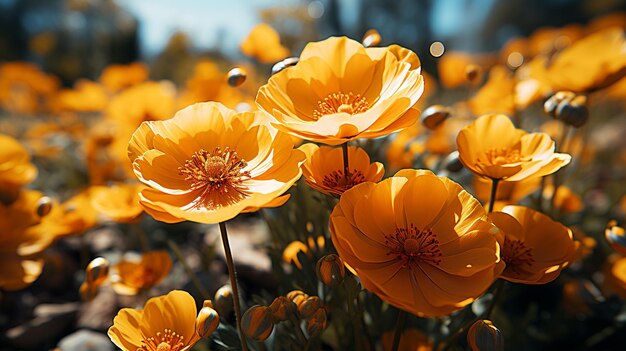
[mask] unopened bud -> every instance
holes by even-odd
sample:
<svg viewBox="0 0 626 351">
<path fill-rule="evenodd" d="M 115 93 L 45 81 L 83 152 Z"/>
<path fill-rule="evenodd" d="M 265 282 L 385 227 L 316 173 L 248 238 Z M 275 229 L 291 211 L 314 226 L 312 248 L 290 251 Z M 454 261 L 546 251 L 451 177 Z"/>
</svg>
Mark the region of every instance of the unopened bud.
<svg viewBox="0 0 626 351">
<path fill-rule="evenodd" d="M 306 326 L 307 332 L 311 337 L 315 337 L 318 335 L 326 328 L 327 318 L 326 310 L 323 308 L 319 308 L 307 321 Z"/>
<path fill-rule="evenodd" d="M 433 130 L 435 129 L 451 116 L 451 112 L 449 108 L 445 106 L 441 105 L 432 105 L 424 110 L 421 116 L 421 121 L 424 126 L 429 129 Z"/>
<path fill-rule="evenodd" d="M 319 297 L 315 296 L 311 296 L 302 301 L 298 306 L 298 311 L 302 319 L 307 319 L 314 315 L 319 309 L 323 307 L 323 302 Z"/>
<path fill-rule="evenodd" d="M 465 68 L 465 75 L 468 82 L 474 84 L 478 83 L 482 78 L 483 71 L 481 67 L 479 65 L 473 64 L 468 64 Z"/>
<path fill-rule="evenodd" d="M 272 68 L 271 74 L 273 75 L 285 69 L 286 68 L 293 66 L 298 63 L 299 59 L 298 57 L 290 57 L 276 63 Z"/>
<path fill-rule="evenodd" d="M 292 301 L 298 306 L 305 300 L 310 296 L 300 290 L 293 290 L 286 295 L 287 298 Z"/>
<path fill-rule="evenodd" d="M 375 29 L 369 29 L 365 34 L 362 40 L 362 44 L 366 47 L 370 47 L 379 45 L 381 41 L 381 37 L 379 32 Z"/>
<path fill-rule="evenodd" d="M 228 72 L 228 84 L 232 87 L 238 87 L 242 85 L 245 81 L 247 77 L 246 71 L 240 68 L 236 67 L 235 67 Z"/>
<path fill-rule="evenodd" d="M 577 128 L 578 128 L 585 124 L 589 116 L 589 111 L 587 105 L 587 98 L 583 95 L 576 95 L 575 93 L 568 91 L 558 91 L 544 103 L 544 111 L 554 118 L 562 121 Z"/>
<path fill-rule="evenodd" d="M 267 306 L 255 305 L 246 311 L 242 317 L 241 325 L 245 335 L 256 341 L 262 341 L 267 339 L 270 335 L 274 326 L 274 321 L 272 315 L 272 311 Z"/>
<path fill-rule="evenodd" d="M 233 297 L 232 288 L 228 285 L 224 285 L 216 291 L 213 303 L 215 307 L 214 308 L 218 311 L 220 315 L 224 316 L 229 314 L 232 310 L 234 305 L 233 304 Z"/>
<path fill-rule="evenodd" d="M 90 301 L 94 299 L 97 295 L 98 286 L 96 286 L 87 282 L 83 282 L 80 287 L 79 290 L 80 295 L 82 300 L 85 301 Z"/>
<path fill-rule="evenodd" d="M 206 300 L 203 307 L 200 310 L 196 319 L 195 327 L 197 335 L 203 338 L 207 337 L 211 334 L 218 328 L 220 320 L 218 313 L 210 306 L 212 305 L 210 300 Z"/>
<path fill-rule="evenodd" d="M 617 222 L 613 220 L 610 220 L 605 230 L 605 237 L 608 242 L 613 249 L 617 252 L 623 255 L 626 255 L 626 232 L 624 228 L 617 225 Z"/>
<path fill-rule="evenodd" d="M 316 272 L 319 279 L 326 285 L 330 287 L 334 287 L 340 284 L 343 280 L 345 276 L 345 267 L 342 259 L 336 254 L 329 254 L 319 259 L 316 266 Z"/>
<path fill-rule="evenodd" d="M 451 152 L 442 162 L 443 168 L 449 172 L 454 173 L 461 171 L 463 169 L 463 165 L 460 160 L 459 157 L 459 152 L 455 150 L 455 151 Z"/>
<path fill-rule="evenodd" d="M 89 263 L 86 269 L 86 281 L 87 283 L 95 286 L 96 288 L 102 284 L 108 278 L 109 268 L 109 261 L 101 257 L 97 257 Z"/>
<path fill-rule="evenodd" d="M 499 351 L 503 350 L 503 338 L 501 333 L 497 327 L 489 320 L 478 320 L 472 325 L 468 331 L 467 336 L 468 345 L 469 345 L 472 351 Z"/>
<path fill-rule="evenodd" d="M 284 296 L 279 296 L 273 300 L 269 307 L 272 313 L 273 318 L 275 322 L 285 321 L 289 319 L 289 317 L 295 315 L 296 311 L 297 311 L 297 307 L 293 301 L 288 298 Z"/>
<path fill-rule="evenodd" d="M 49 197 L 45 196 L 43 196 L 38 200 L 36 212 L 39 217 L 43 217 L 47 215 L 51 212 L 52 208 L 52 201 Z"/>
<path fill-rule="evenodd" d="M 557 118 L 557 108 L 561 102 L 566 101 L 570 101 L 575 97 L 575 93 L 568 91 L 559 91 L 553 95 L 545 101 L 544 106 L 544 112 L 554 118 Z"/>
</svg>

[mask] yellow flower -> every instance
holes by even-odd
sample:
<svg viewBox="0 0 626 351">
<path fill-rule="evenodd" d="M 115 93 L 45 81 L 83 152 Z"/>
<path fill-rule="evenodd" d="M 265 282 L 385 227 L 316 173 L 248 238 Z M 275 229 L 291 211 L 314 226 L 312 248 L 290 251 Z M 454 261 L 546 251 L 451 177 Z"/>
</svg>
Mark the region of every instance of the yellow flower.
<svg viewBox="0 0 626 351">
<path fill-rule="evenodd" d="M 489 178 L 510 181 L 519 181 L 532 176 L 539 177 L 551 174 L 569 163 L 571 159 L 570 155 L 555 153 L 555 143 L 546 133 L 527 133 L 521 129 L 517 129 L 506 115 L 485 115 L 480 117 L 460 131 L 457 137 L 457 142 L 460 160 L 466 168 L 478 175 Z"/>
<path fill-rule="evenodd" d="M 109 96 L 103 86 L 97 83 L 87 80 L 78 80 L 75 84 L 73 89 L 65 89 L 60 91 L 55 97 L 54 106 L 56 110 L 65 111 L 90 112 L 101 111 L 105 108 L 109 101 Z"/>
<path fill-rule="evenodd" d="M 307 159 L 302 166 L 303 174 L 308 185 L 317 190 L 325 194 L 338 197 L 345 191 L 356 185 L 366 181 L 377 182 L 381 180 L 384 174 L 384 168 L 382 164 L 378 162 L 370 163 L 370 158 L 363 149 L 352 146 L 348 148 L 349 172 L 349 176 L 347 180 L 344 174 L 344 166 L 342 152 L 342 148 L 320 147 L 312 143 L 308 143 L 298 148 L 306 154 Z"/>
<path fill-rule="evenodd" d="M 192 105 L 180 111 L 171 120 L 144 122 L 133 135 L 128 150 L 135 174 L 139 180 L 150 187 L 140 192 L 140 201 L 146 211 L 160 221 L 177 222 L 188 220 L 203 223 L 217 223 L 233 218 L 241 212 L 252 212 L 264 207 L 275 207 L 283 204 L 288 197 L 280 197 L 301 175 L 300 165 L 305 157 L 301 151 L 295 150 L 289 136 L 267 126 L 262 113 L 237 113 L 218 103 L 209 102 Z"/>
<path fill-rule="evenodd" d="M 50 214 L 45 219 L 43 225 L 47 226 L 50 231 L 54 231 L 58 237 L 69 235 L 82 233 L 96 226 L 98 222 L 97 213 L 92 204 L 91 197 L 93 194 L 93 186 L 82 190 L 77 194 L 62 203 L 53 205 Z"/>
<path fill-rule="evenodd" d="M 120 183 L 109 187 L 105 186 L 93 187 L 91 199 L 91 204 L 95 210 L 116 222 L 134 222 L 143 213 L 143 209 L 139 202 L 139 192 L 146 186 L 135 184 L 124 184 Z"/>
<path fill-rule="evenodd" d="M 290 53 L 290 51 L 280 43 L 280 36 L 272 27 L 264 23 L 260 23 L 254 27 L 241 44 L 240 49 L 246 56 L 253 57 L 262 63 L 274 63 L 287 57 Z"/>
<path fill-rule="evenodd" d="M 143 310 L 128 308 L 121 309 L 113 320 L 113 325 L 108 329 L 108 334 L 114 344 L 124 351 L 185 351 L 190 349 L 200 338 L 196 331 L 196 304 L 192 296 L 185 291 L 175 290 L 165 295 L 149 299 L 146 303 Z"/>
<path fill-rule="evenodd" d="M 46 101 L 58 89 L 59 81 L 56 77 L 44 73 L 36 66 L 30 63 L 22 62 L 7 62 L 0 65 L 0 107 L 6 110 L 18 113 L 28 114 L 37 112 L 43 108 L 42 103 Z"/>
<path fill-rule="evenodd" d="M 9 136 L 0 134 L 0 203 L 5 202 L 11 202 L 11 199 L 16 195 L 17 191 L 20 187 L 29 183 L 35 179 L 37 175 L 37 169 L 30 161 L 30 156 L 26 149 L 16 140 Z"/>
<path fill-rule="evenodd" d="M 500 259 L 500 248 L 496 235 L 500 232 L 487 218 L 484 209 L 479 202 L 457 184 L 445 177 L 438 177 L 428 170 L 403 170 L 377 184 L 369 182 L 357 185 L 343 194 L 330 216 L 330 229 L 333 243 L 339 255 L 358 275 L 364 287 L 391 304 L 419 316 L 441 316 L 460 309 L 470 303 L 487 289 L 504 269 L 504 263 Z"/>
<path fill-rule="evenodd" d="M 255 102 L 261 109 L 273 115 L 277 122 L 276 127 L 303 139 L 333 145 L 338 145 L 357 138 L 375 138 L 399 131 L 415 123 L 420 115 L 415 107 L 424 89 L 418 57 L 409 50 L 396 46 L 385 48 L 364 48 L 360 43 L 344 37 L 332 37 L 321 42 L 309 43 L 303 50 L 298 63 L 272 76 L 266 85 L 260 88 Z"/>
<path fill-rule="evenodd" d="M 151 251 L 145 253 L 139 257 L 131 257 L 122 258 L 111 270 L 111 279 L 112 286 L 116 293 L 123 295 L 134 295 L 151 288 L 163 280 L 170 272 L 172 265 L 172 261 L 169 255 L 166 251 Z"/>
<path fill-rule="evenodd" d="M 148 77 L 149 72 L 147 66 L 143 63 L 136 62 L 125 65 L 119 64 L 113 64 L 106 67 L 102 72 L 100 76 L 100 81 L 109 91 L 114 92 L 127 88 L 145 81 Z"/>
<path fill-rule="evenodd" d="M 571 263 L 578 245 L 574 242 L 571 230 L 560 223 L 554 221 L 544 214 L 522 206 L 505 206 L 501 212 L 493 212 L 489 216 L 496 226 L 504 232 L 505 237 L 501 252 L 501 257 L 506 263 L 506 268 L 502 274 L 501 278 L 514 282 L 529 284 L 545 284 L 557 278 L 561 271 Z"/>
</svg>

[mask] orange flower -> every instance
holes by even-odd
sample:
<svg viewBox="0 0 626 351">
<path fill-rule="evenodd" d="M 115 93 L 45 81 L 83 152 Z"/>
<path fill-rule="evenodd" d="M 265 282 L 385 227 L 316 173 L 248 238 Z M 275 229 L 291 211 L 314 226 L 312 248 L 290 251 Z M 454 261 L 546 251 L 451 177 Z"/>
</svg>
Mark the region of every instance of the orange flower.
<svg viewBox="0 0 626 351">
<path fill-rule="evenodd" d="M 166 251 L 153 251 L 144 253 L 141 257 L 133 256 L 128 256 L 121 259 L 111 270 L 111 279 L 112 286 L 116 293 L 123 295 L 134 295 L 151 288 L 163 280 L 170 272 L 172 265 L 172 261 L 169 255 Z"/>
<path fill-rule="evenodd" d="M 166 295 L 151 298 L 146 303 L 143 310 L 128 308 L 121 309 L 113 320 L 113 325 L 108 329 L 108 334 L 114 344 L 124 351 L 185 351 L 190 349 L 200 338 L 196 331 L 196 318 L 197 310 L 195 301 L 191 295 L 184 291 L 174 290 Z"/>
<path fill-rule="evenodd" d="M 410 168 L 414 165 L 416 157 L 420 154 L 424 152 L 424 143 L 416 139 L 423 133 L 423 127 L 419 124 L 415 124 L 407 128 L 396 134 L 388 145 L 386 151 L 387 167 L 392 170 L 398 170 L 404 168 Z"/>
<path fill-rule="evenodd" d="M 420 316 L 441 316 L 462 308 L 479 296 L 487 289 L 504 269 L 504 265 L 499 256 L 500 249 L 496 236 L 498 230 L 487 218 L 484 209 L 479 202 L 457 184 L 445 177 L 438 177 L 428 170 L 403 170 L 377 184 L 368 182 L 358 185 L 344 193 L 330 216 L 330 227 L 333 243 L 340 256 L 358 275 L 364 287 L 373 292 L 392 305 Z"/>
<path fill-rule="evenodd" d="M 180 111 L 170 120 L 143 123 L 134 134 L 129 145 L 129 156 L 133 164 L 134 172 L 141 182 L 151 187 L 140 192 L 141 203 L 146 211 L 160 221 L 177 222 L 188 220 L 203 223 L 217 223 L 233 218 L 241 212 L 252 212 L 264 207 L 275 207 L 283 204 L 288 197 L 279 197 L 301 176 L 300 163 L 306 158 L 300 150 L 294 150 L 290 137 L 267 126 L 262 113 L 237 113 L 218 103 L 210 102 L 192 105 Z"/>
<path fill-rule="evenodd" d="M 523 206 L 507 206 L 500 212 L 493 212 L 489 216 L 496 226 L 504 232 L 505 236 L 504 243 L 502 247 L 501 256 L 506 263 L 506 268 L 502 274 L 501 278 L 514 282 L 529 284 L 545 284 L 557 278 L 561 271 L 570 263 L 577 248 L 573 238 L 571 230 L 560 223 L 554 221 L 544 214 Z"/>
<path fill-rule="evenodd" d="M 306 154 L 307 159 L 302 166 L 303 174 L 308 185 L 317 190 L 325 194 L 332 196 L 339 197 L 342 193 L 356 185 L 366 181 L 377 182 L 381 180 L 384 174 L 384 168 L 382 164 L 378 162 L 370 163 L 370 159 L 366 152 L 362 149 L 357 147 L 348 147 L 349 173 L 349 177 L 347 182 L 344 175 L 344 166 L 342 152 L 342 148 L 320 147 L 314 144 L 308 143 L 298 148 Z"/>
<path fill-rule="evenodd" d="M 274 63 L 283 59 L 290 55 L 290 51 L 280 43 L 280 35 L 269 25 L 264 23 L 260 23 L 253 28 L 241 44 L 240 49 L 246 56 L 253 57 L 262 63 Z"/>
<path fill-rule="evenodd" d="M 40 71 L 38 67 L 30 63 L 22 62 L 7 62 L 0 65 L 0 107 L 12 112 L 28 114 L 37 112 L 43 107 L 41 103 L 45 101 L 49 97 L 58 89 L 59 83 L 57 78 Z"/>
<path fill-rule="evenodd" d="M 100 81 L 109 91 L 116 92 L 120 90 L 140 83 L 146 80 L 149 74 L 147 66 L 143 63 L 135 62 L 127 65 L 117 64 L 113 64 L 106 67 L 101 74 Z"/>
<path fill-rule="evenodd" d="M 555 195 L 553 195 L 554 191 L 554 186 L 551 184 L 547 184 L 544 189 L 543 194 L 544 199 L 550 199 L 554 196 L 553 202 L 555 209 L 563 213 L 568 214 L 577 213 L 583 210 L 584 204 L 580 196 L 574 192 L 568 187 L 563 185 L 560 185 Z"/>
<path fill-rule="evenodd" d="M 527 133 L 521 129 L 517 129 L 506 115 L 485 115 L 480 117 L 472 123 L 461 130 L 457 137 L 457 142 L 460 160 L 469 170 L 481 176 L 509 181 L 517 181 L 525 179 L 531 176 L 538 177 L 548 175 L 553 173 L 570 162 L 571 158 L 568 154 L 555 153 L 555 143 L 546 133 Z"/>
<path fill-rule="evenodd" d="M 15 139 L 9 136 L 0 134 L 0 203 L 4 202 L 9 203 L 17 194 L 19 187 L 28 184 L 36 178 L 37 174 L 37 169 L 30 161 L 30 156 L 25 148 Z"/>
<path fill-rule="evenodd" d="M 272 76 L 267 84 L 260 88 L 256 101 L 260 108 L 274 116 L 277 121 L 276 127 L 303 139 L 333 145 L 338 145 L 357 138 L 375 138 L 399 131 L 415 123 L 420 115 L 415 106 L 422 94 L 424 86 L 418 57 L 412 51 L 396 46 L 385 48 L 364 48 L 360 43 L 344 37 L 332 37 L 321 42 L 309 43 L 304 49 L 297 64 Z"/>
<path fill-rule="evenodd" d="M 40 192 L 28 190 L 21 190 L 12 205 L 3 205 L 0 201 L 0 272 L 0 289 L 15 290 L 21 289 L 33 283 L 41 273 L 43 266 L 42 252 L 53 243 L 55 235 L 47 230 L 41 224 L 41 218 L 37 216 L 38 201 L 43 196 Z"/>
<path fill-rule="evenodd" d="M 485 68 L 490 65 L 490 61 L 494 60 L 487 55 L 474 55 L 462 52 L 447 52 L 437 60 L 437 66 L 440 80 L 443 86 L 447 88 L 454 88 L 471 83 L 467 78 L 466 71 L 467 67 L 473 64 L 483 68 Z"/>
<path fill-rule="evenodd" d="M 195 65 L 193 74 L 186 82 L 185 89 L 179 97 L 177 105 L 182 108 L 194 103 L 210 101 L 215 101 L 220 102 L 230 108 L 235 108 L 243 99 L 240 89 L 231 88 L 227 83 L 227 74 L 221 71 L 217 64 L 208 60 L 201 60 Z"/>
<path fill-rule="evenodd" d="M 622 299 L 626 299 L 626 258 L 618 255 L 612 255 L 607 258 L 608 263 L 607 272 L 604 287 L 608 296 L 618 294 Z"/>
<path fill-rule="evenodd" d="M 75 84 L 73 89 L 65 89 L 60 91 L 55 98 L 56 109 L 63 111 L 92 112 L 101 111 L 105 108 L 109 101 L 109 97 L 103 86 L 97 83 L 87 80 L 78 80 Z"/>
<path fill-rule="evenodd" d="M 91 198 L 91 204 L 95 210 L 116 222 L 134 222 L 143 213 L 143 209 L 139 202 L 139 192 L 146 186 L 135 184 L 121 184 L 121 183 L 109 187 L 103 186 L 94 187 Z"/>
</svg>

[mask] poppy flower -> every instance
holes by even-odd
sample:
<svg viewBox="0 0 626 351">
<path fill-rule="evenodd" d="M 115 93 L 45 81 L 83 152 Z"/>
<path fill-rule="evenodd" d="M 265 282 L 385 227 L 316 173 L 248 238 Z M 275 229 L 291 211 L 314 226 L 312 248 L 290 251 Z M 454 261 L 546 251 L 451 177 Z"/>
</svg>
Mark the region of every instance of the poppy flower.
<svg viewBox="0 0 626 351">
<path fill-rule="evenodd" d="M 344 174 L 344 163 L 341 148 L 335 148 L 323 146 L 319 147 L 312 143 L 308 143 L 298 148 L 306 154 L 307 159 L 302 166 L 304 178 L 309 186 L 327 195 L 338 197 L 344 192 L 352 187 L 365 181 L 376 182 L 380 181 L 384 174 L 384 166 L 378 162 L 370 163 L 370 159 L 366 152 L 362 149 L 357 147 L 348 146 L 349 171 L 347 180 Z"/>
<path fill-rule="evenodd" d="M 111 270 L 111 279 L 112 286 L 115 292 L 121 295 L 135 295 L 154 286 L 163 280 L 170 272 L 172 265 L 172 261 L 169 255 L 166 251 L 149 251 L 140 256 L 128 256 L 121 259 Z"/>
<path fill-rule="evenodd" d="M 105 186 L 98 186 L 93 188 L 93 192 L 91 198 L 91 204 L 95 210 L 114 221 L 123 223 L 135 221 L 143 212 L 143 208 L 139 202 L 139 192 L 146 186 L 135 184 L 123 184 L 119 183 L 109 187 Z"/>
<path fill-rule="evenodd" d="M 30 156 L 26 149 L 15 139 L 7 135 L 0 134 L 0 202 L 11 202 L 10 200 L 15 197 L 17 191 L 20 187 L 29 183 L 35 179 L 37 175 L 37 169 L 30 161 Z"/>
<path fill-rule="evenodd" d="M 102 72 L 99 79 L 100 81 L 109 91 L 114 92 L 133 86 L 147 80 L 149 73 L 148 68 L 144 63 L 136 62 L 135 63 L 125 64 L 112 64 L 106 67 Z"/>
<path fill-rule="evenodd" d="M 493 212 L 489 216 L 495 225 L 503 232 L 505 237 L 501 252 L 501 257 L 506 263 L 506 268 L 502 274 L 501 278 L 514 282 L 529 284 L 544 284 L 556 279 L 562 270 L 570 263 L 577 248 L 571 230 L 565 226 L 551 219 L 542 213 L 523 206 L 505 206 L 501 212 Z"/>
<path fill-rule="evenodd" d="M 441 316 L 460 309 L 470 303 L 488 289 L 504 268 L 504 263 L 500 259 L 500 247 L 497 240 L 498 229 L 488 220 L 484 208 L 458 184 L 444 177 L 439 177 L 427 170 L 402 170 L 395 175 L 376 184 L 368 182 L 357 185 L 343 194 L 330 216 L 330 229 L 333 243 L 339 255 L 358 275 L 364 287 L 392 305 L 420 316 Z"/>
<path fill-rule="evenodd" d="M 159 351 L 163 350 L 178 351 L 188 351 L 201 337 L 196 332 L 196 318 L 197 310 L 195 301 L 189 293 L 179 290 L 174 290 L 166 295 L 155 297 L 148 300 L 143 309 L 124 308 L 119 311 L 113 320 L 113 324 L 108 331 L 108 335 L 116 346 L 125 351 Z"/>
<path fill-rule="evenodd" d="M 84 189 L 75 195 L 61 203 L 53 204 L 50 214 L 46 216 L 45 221 L 41 224 L 46 226 L 51 232 L 55 232 L 57 237 L 82 233 L 94 227 L 98 224 L 97 212 L 92 205 L 93 187 L 89 187 Z"/>
<path fill-rule="evenodd" d="M 521 129 L 516 129 L 510 119 L 504 115 L 493 114 L 481 116 L 472 123 L 462 129 L 457 136 L 457 143 L 460 160 L 466 168 L 478 175 L 498 180 L 517 181 L 525 179 L 532 176 L 539 177 L 551 174 L 570 162 L 572 156 L 555 152 L 555 143 L 546 133 L 528 133 Z"/>
<path fill-rule="evenodd" d="M 375 138 L 399 131 L 415 123 L 419 117 L 419 112 L 415 107 L 424 89 L 419 59 L 412 51 L 396 46 L 381 48 L 364 48 L 362 44 L 344 37 L 332 37 L 323 41 L 310 43 L 303 50 L 298 63 L 272 76 L 266 85 L 260 88 L 256 100 L 257 105 L 276 119 L 275 127 L 303 139 L 333 145 L 338 145 L 357 138 Z"/>
<path fill-rule="evenodd" d="M 287 57 L 290 53 L 289 49 L 283 46 L 280 42 L 280 37 L 277 31 L 269 25 L 264 23 L 260 23 L 253 28 L 241 44 L 240 47 L 241 51 L 247 56 L 252 57 L 263 63 L 274 63 Z"/>
<path fill-rule="evenodd" d="M 241 212 L 252 212 L 264 207 L 275 207 L 283 204 L 288 197 L 280 197 L 301 175 L 300 165 L 305 157 L 301 151 L 295 150 L 289 136 L 266 125 L 263 114 L 250 112 L 238 113 L 218 103 L 210 102 L 192 105 L 180 111 L 170 120 L 145 122 L 134 133 L 128 148 L 129 157 L 133 163 L 134 172 L 138 179 L 150 187 L 140 191 L 140 202 L 148 213 L 160 221 L 177 222 L 188 220 L 203 223 L 218 223 L 233 218 Z"/>
<path fill-rule="evenodd" d="M 73 89 L 64 89 L 58 92 L 53 102 L 54 110 L 65 111 L 88 112 L 96 112 L 104 110 L 109 101 L 109 96 L 104 87 L 98 83 L 87 80 L 78 80 L 75 84 Z"/>
<path fill-rule="evenodd" d="M 28 114 L 36 113 L 44 108 L 43 103 L 56 92 L 60 84 L 59 80 L 55 77 L 42 72 L 37 66 L 30 63 L 22 62 L 8 62 L 0 64 L 0 107 L 5 110 L 17 113 Z"/>
</svg>

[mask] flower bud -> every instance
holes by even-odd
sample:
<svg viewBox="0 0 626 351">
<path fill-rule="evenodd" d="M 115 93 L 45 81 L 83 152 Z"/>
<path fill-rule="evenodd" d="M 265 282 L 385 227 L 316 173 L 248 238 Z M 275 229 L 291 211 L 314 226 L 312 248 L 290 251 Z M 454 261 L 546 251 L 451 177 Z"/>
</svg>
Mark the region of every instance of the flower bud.
<svg viewBox="0 0 626 351">
<path fill-rule="evenodd" d="M 326 328 L 327 318 L 326 310 L 323 308 L 319 308 L 307 321 L 306 326 L 307 332 L 311 337 L 315 337 L 318 335 Z"/>
<path fill-rule="evenodd" d="M 379 45 L 381 41 L 381 37 L 379 32 L 375 29 L 369 29 L 365 34 L 362 40 L 362 43 L 365 48 Z"/>
<path fill-rule="evenodd" d="M 495 325 L 489 320 L 478 320 L 472 325 L 468 331 L 467 336 L 468 345 L 469 345 L 472 351 L 499 351 L 503 350 L 503 338 L 501 333 Z"/>
<path fill-rule="evenodd" d="M 286 68 L 293 66 L 298 63 L 299 59 L 298 57 L 290 57 L 276 63 L 272 68 L 271 75 L 273 75 L 285 69 Z"/>
<path fill-rule="evenodd" d="M 311 296 L 302 301 L 298 306 L 298 311 L 302 319 L 307 319 L 314 315 L 319 309 L 323 307 L 323 302 L 319 297 L 315 296 Z"/>
<path fill-rule="evenodd" d="M 272 312 L 272 315 L 275 322 L 278 322 L 288 320 L 290 316 L 295 315 L 296 311 L 297 311 L 297 307 L 293 301 L 284 296 L 279 296 L 271 303 L 269 307 Z"/>
<path fill-rule="evenodd" d="M 109 261 L 101 257 L 97 257 L 89 263 L 86 269 L 86 282 L 92 285 L 96 288 L 102 284 L 108 278 L 109 268 Z"/>
<path fill-rule="evenodd" d="M 298 306 L 305 300 L 310 296 L 300 290 L 293 290 L 286 295 L 287 298 L 292 301 Z"/>
<path fill-rule="evenodd" d="M 80 287 L 79 290 L 80 295 L 82 300 L 85 301 L 90 301 L 94 299 L 95 298 L 97 294 L 97 290 L 98 286 L 96 286 L 87 282 L 83 282 Z"/>
<path fill-rule="evenodd" d="M 557 118 L 568 124 L 578 128 L 585 124 L 589 116 L 589 111 L 586 103 L 576 102 L 576 99 L 580 101 L 579 96 L 571 101 L 564 101 L 559 104 L 556 110 Z"/>
<path fill-rule="evenodd" d="M 343 280 L 345 276 L 345 267 L 342 259 L 336 254 L 329 254 L 319 259 L 316 266 L 316 272 L 318 277 L 322 283 L 330 287 L 334 287 L 340 284 Z"/>
<path fill-rule="evenodd" d="M 612 220 L 607 224 L 605 231 L 605 237 L 608 242 L 615 251 L 623 255 L 626 255 L 626 232 L 623 227 L 618 226 L 616 221 Z"/>
<path fill-rule="evenodd" d="M 449 108 L 445 106 L 441 105 L 432 105 L 424 110 L 421 116 L 421 121 L 423 125 L 427 128 L 431 130 L 435 129 L 451 116 L 451 112 Z"/>
<path fill-rule="evenodd" d="M 274 322 L 271 309 L 267 306 L 255 305 L 246 311 L 242 317 L 241 323 L 244 334 L 252 339 L 256 341 L 262 341 L 267 339 L 270 335 L 274 326 Z"/>
<path fill-rule="evenodd" d="M 52 208 L 52 201 L 49 197 L 45 196 L 43 196 L 38 200 L 36 212 L 39 217 L 43 217 L 49 214 Z"/>
<path fill-rule="evenodd" d="M 454 173 L 461 171 L 464 167 L 459 158 L 459 152 L 456 150 L 452 152 L 442 161 L 442 166 L 446 171 Z"/>
<path fill-rule="evenodd" d="M 203 338 L 207 337 L 215 331 L 219 325 L 220 319 L 218 313 L 211 306 L 212 304 L 210 300 L 205 300 L 203 307 L 200 310 L 196 319 L 195 327 L 197 335 Z"/>
<path fill-rule="evenodd" d="M 558 119 L 556 112 L 557 108 L 561 102 L 565 101 L 569 101 L 575 97 L 575 93 L 568 91 L 559 91 L 546 100 L 544 104 L 544 112 L 554 118 Z"/>
<path fill-rule="evenodd" d="M 232 310 L 234 305 L 233 304 L 233 297 L 232 288 L 228 285 L 224 285 L 216 291 L 214 298 L 213 305 L 214 303 L 214 308 L 218 311 L 220 315 L 224 316 L 229 314 Z"/>
<path fill-rule="evenodd" d="M 242 85 L 245 81 L 247 77 L 246 71 L 240 68 L 236 67 L 235 67 L 228 72 L 228 84 L 232 87 L 238 87 Z"/>
</svg>

